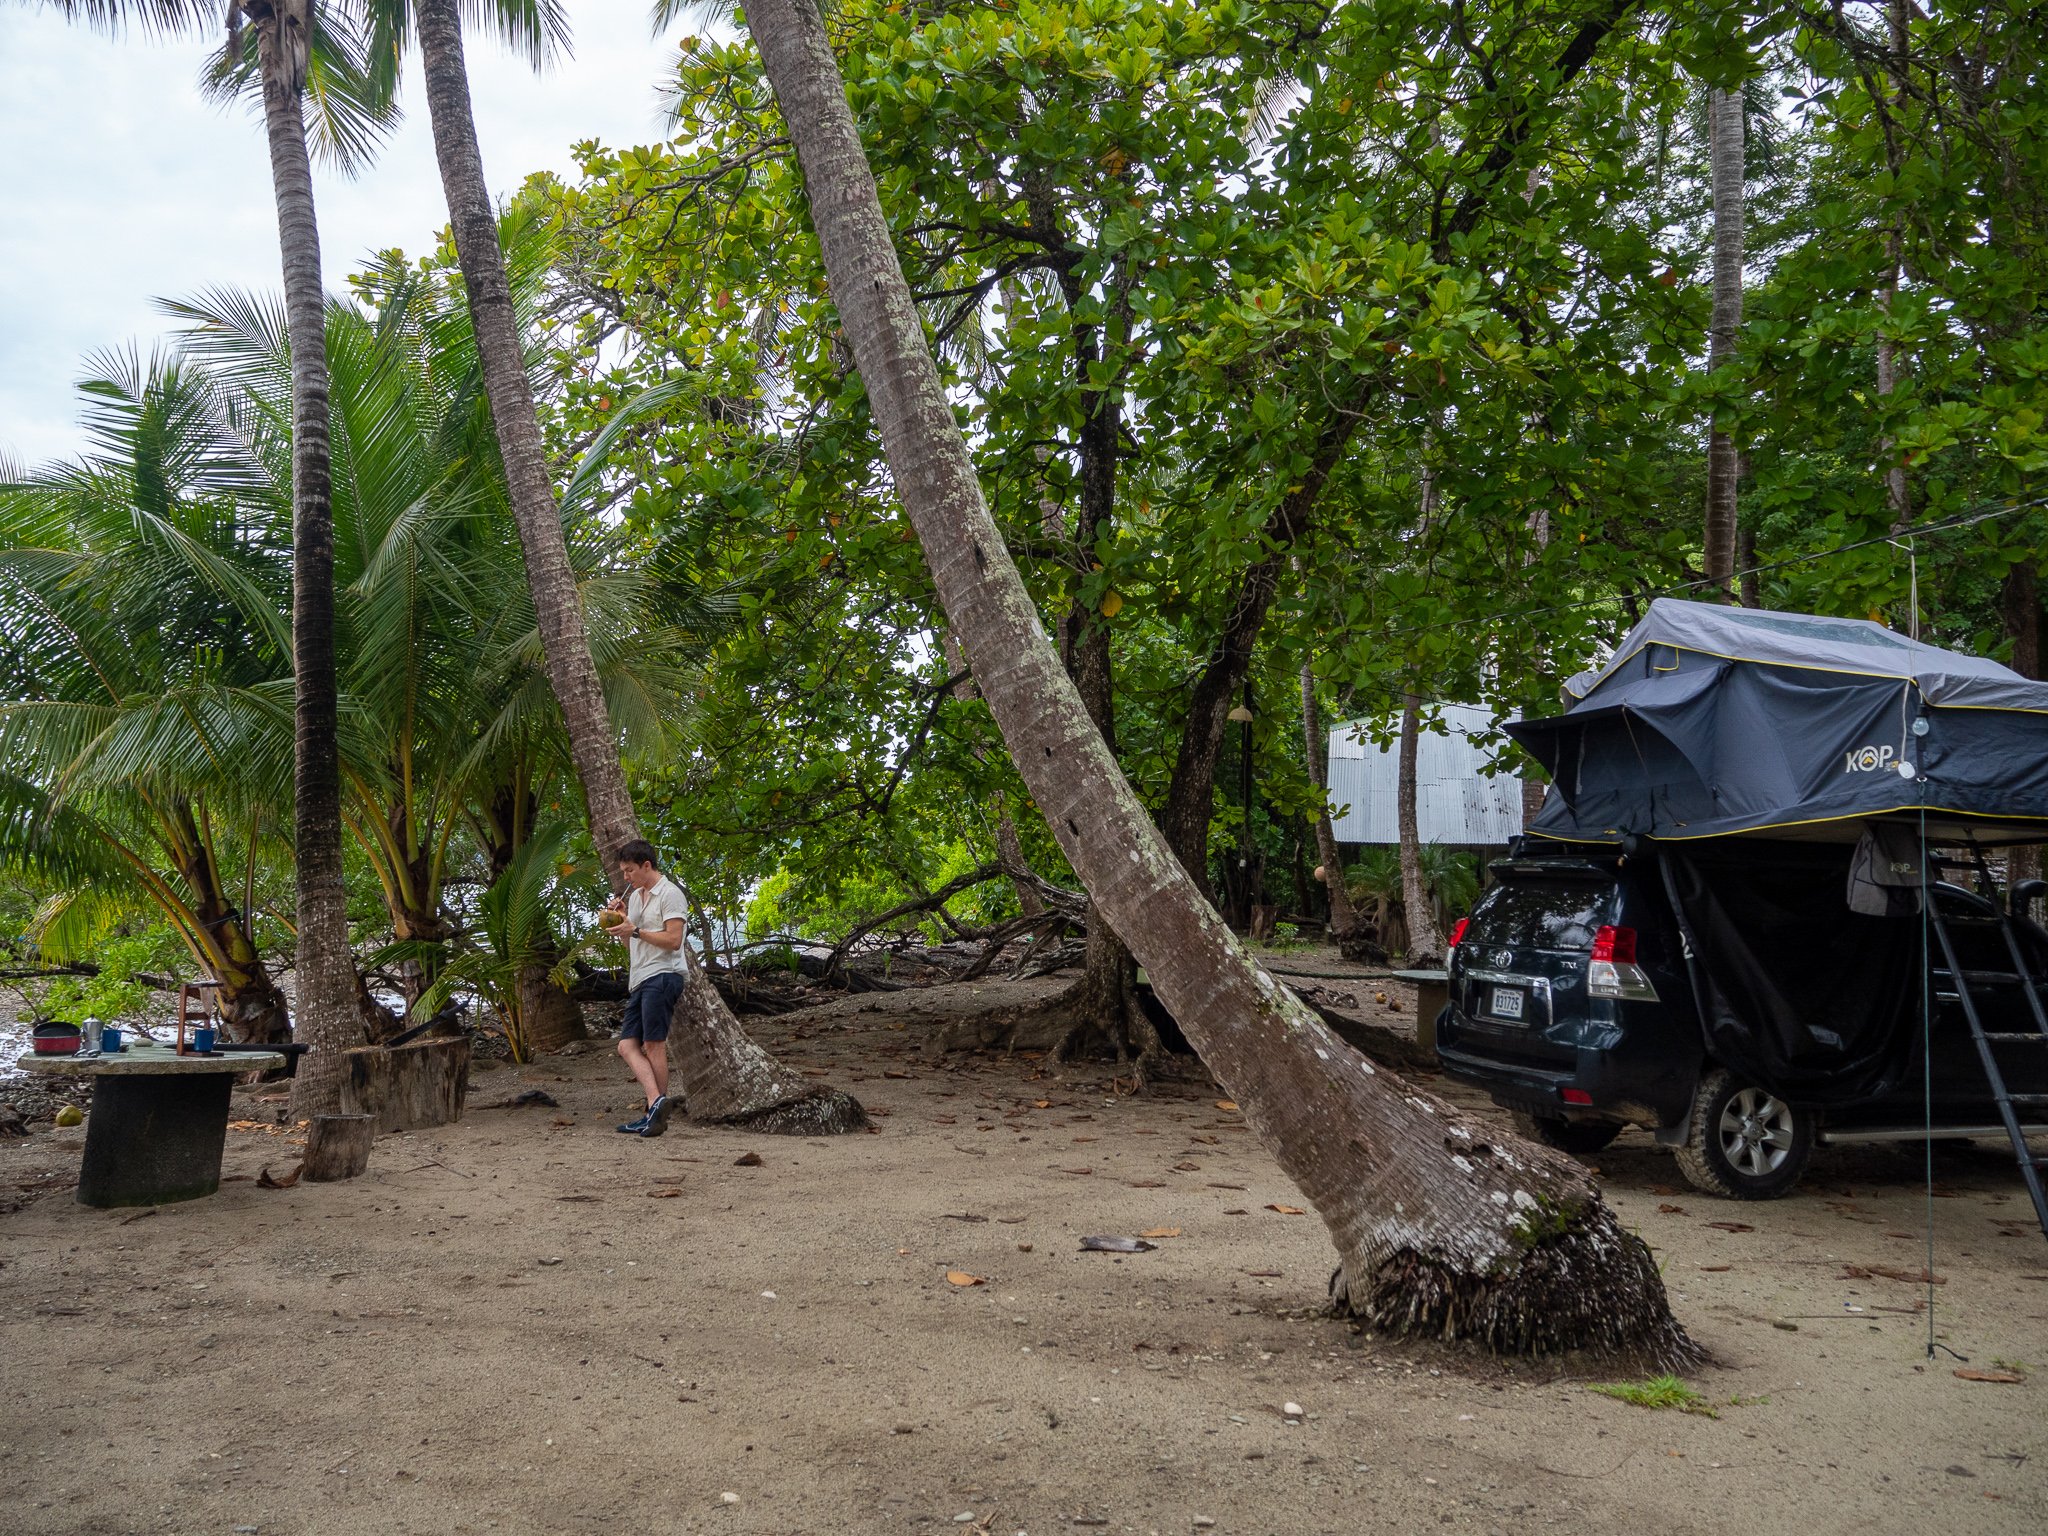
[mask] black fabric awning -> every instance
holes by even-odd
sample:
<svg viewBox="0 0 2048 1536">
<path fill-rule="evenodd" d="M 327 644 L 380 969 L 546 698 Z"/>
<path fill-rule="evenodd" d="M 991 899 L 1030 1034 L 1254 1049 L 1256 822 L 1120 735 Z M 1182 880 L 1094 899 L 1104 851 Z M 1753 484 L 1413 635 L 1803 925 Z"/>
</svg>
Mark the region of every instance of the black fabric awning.
<svg viewBox="0 0 2048 1536">
<path fill-rule="evenodd" d="M 1605 670 L 1573 680 L 1580 701 L 1563 716 L 1510 724 L 1507 731 L 1551 774 L 1554 789 L 1527 828 L 1532 835 L 1609 842 L 1628 836 L 1680 841 L 1765 832 L 1777 837 L 1852 842 L 1872 818 L 1922 818 L 1943 836 L 1967 829 L 1987 837 L 2048 837 L 2048 685 L 2034 683 L 1982 658 L 1954 655 L 1858 621 L 1820 619 L 1659 600 Z"/>
</svg>

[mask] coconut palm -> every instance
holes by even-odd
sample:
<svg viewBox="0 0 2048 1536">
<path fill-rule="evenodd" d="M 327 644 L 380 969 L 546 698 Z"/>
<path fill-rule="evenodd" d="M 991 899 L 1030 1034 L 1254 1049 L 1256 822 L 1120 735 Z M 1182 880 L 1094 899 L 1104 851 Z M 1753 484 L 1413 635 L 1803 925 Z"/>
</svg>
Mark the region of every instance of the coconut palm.
<svg viewBox="0 0 2048 1536">
<path fill-rule="evenodd" d="M 428 1017 L 460 989 L 475 993 L 495 1016 L 516 1061 L 527 1061 L 533 1048 L 531 976 L 537 968 L 559 983 L 568 967 L 557 934 L 560 915 L 549 910 L 559 885 L 558 875 L 569 839 L 567 825 L 553 820 L 534 830 L 490 885 L 478 906 L 478 930 L 483 943 L 463 948 L 444 968 L 413 1008 L 415 1016 Z"/>
<path fill-rule="evenodd" d="M 1093 901 L 1125 937 L 1190 1041 L 1325 1220 L 1343 1261 L 1334 1294 L 1355 1313 L 1383 1327 L 1476 1338 L 1500 1350 L 1597 1344 L 1680 1360 L 1696 1354 L 1672 1316 L 1652 1255 L 1613 1218 L 1583 1168 L 1532 1144 L 1504 1139 L 1367 1062 L 1251 960 L 1210 908 L 1120 772 L 1053 649 L 983 497 L 979 479 L 926 343 L 815 0 L 749 0 L 746 17 L 799 158 L 833 298 L 845 326 L 904 509 L 921 543 L 951 630 L 964 648 L 1015 763 Z"/>
<path fill-rule="evenodd" d="M 294 823 L 299 1037 L 314 1048 L 294 1079 L 294 1108 L 302 1114 L 331 1110 L 338 1102 L 341 1066 L 337 1053 L 359 1039 L 358 984 L 349 949 L 342 865 L 334 643 L 327 360 L 322 335 L 325 304 L 311 166 L 314 149 L 345 170 L 363 164 L 392 114 L 356 43 L 332 10 L 308 0 L 228 0 L 228 39 L 207 73 L 207 88 L 221 100 L 260 97 L 270 158 L 286 308 L 292 336 L 293 552 L 292 654 L 295 695 Z M 66 17 L 109 30 L 201 33 L 219 25 L 220 10 L 202 0 L 42 0 Z M 310 136 L 304 102 L 310 94 L 315 108 Z"/>
<path fill-rule="evenodd" d="M 641 834 L 623 768 L 620 738 L 593 649 L 591 620 L 582 603 L 541 431 L 522 336 L 521 314 L 507 272 L 495 208 L 484 175 L 467 78 L 461 7 L 456 0 L 357 0 L 383 80 L 392 81 L 408 40 L 416 39 L 421 51 L 429 113 L 477 350 L 542 645 L 547 677 L 560 712 L 602 866 L 615 882 L 614 850 Z M 680 1090 L 693 1116 L 754 1121 L 794 1132 L 848 1130 L 866 1123 L 857 1102 L 843 1093 L 820 1089 L 780 1064 L 745 1033 L 696 965 L 691 965 L 677 1013 L 677 1043 L 684 1055 Z M 505 0 L 478 9 L 486 24 L 539 65 L 567 42 L 566 20 L 554 0 Z"/>
<path fill-rule="evenodd" d="M 272 1042 L 288 1033 L 283 1001 L 257 948 L 252 898 L 259 855 L 273 850 L 291 799 L 291 750 L 287 524 L 260 516 L 262 487 L 218 390 L 186 362 L 115 354 L 96 360 L 84 385 L 89 454 L 0 487 L 0 819 L 0 860 L 26 873 L 46 893 L 33 936 L 50 958 L 87 958 L 108 924 L 140 908 L 154 908 L 179 934 L 197 967 L 221 984 L 220 1005 L 238 1037 Z"/>
</svg>

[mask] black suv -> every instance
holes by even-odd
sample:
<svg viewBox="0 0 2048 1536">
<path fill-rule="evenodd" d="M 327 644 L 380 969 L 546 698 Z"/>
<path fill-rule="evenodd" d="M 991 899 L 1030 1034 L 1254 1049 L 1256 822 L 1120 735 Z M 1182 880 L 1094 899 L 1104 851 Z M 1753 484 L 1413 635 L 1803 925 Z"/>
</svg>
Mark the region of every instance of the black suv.
<svg viewBox="0 0 2048 1536">
<path fill-rule="evenodd" d="M 1929 1133 L 1926 1061 L 1931 1058 L 1933 1136 L 2005 1135 L 1975 1046 L 1945 970 L 1926 973 L 1918 919 L 1904 921 L 1885 967 L 1847 963 L 1824 942 L 1829 923 L 1845 928 L 1846 900 L 1782 935 L 1795 969 L 1806 954 L 1805 996 L 1896 1017 L 1888 1063 L 1843 1091 L 1808 1074 L 1799 1089 L 1777 1086 L 1713 1049 L 1700 1005 L 1701 971 L 1654 844 L 1630 856 L 1610 846 L 1524 844 L 1490 868 L 1494 881 L 1452 936 L 1449 1003 L 1436 1022 L 1438 1054 L 1451 1077 L 1483 1089 L 1514 1114 L 1523 1132 L 1575 1154 L 1598 1152 L 1627 1125 L 1645 1126 L 1674 1151 L 1688 1182 L 1711 1194 L 1750 1200 L 1784 1195 L 1798 1182 L 1816 1142 L 1924 1139 Z M 2009 985 L 1996 994 L 1995 975 L 2011 972 L 1994 905 L 1974 892 L 1944 884 L 1938 896 L 1989 1030 L 2032 1030 L 2025 998 Z M 1756 893 L 1780 884 L 1829 893 L 1845 888 L 1847 858 L 1804 845 L 1749 843 L 1736 854 Z M 2048 1043 L 1999 1057 L 2012 1094 L 2048 1092 Z M 2048 972 L 2048 934 L 2021 919 L 2037 975 Z M 1918 1020 L 1923 985 L 1938 1002 L 1930 1052 Z"/>
</svg>

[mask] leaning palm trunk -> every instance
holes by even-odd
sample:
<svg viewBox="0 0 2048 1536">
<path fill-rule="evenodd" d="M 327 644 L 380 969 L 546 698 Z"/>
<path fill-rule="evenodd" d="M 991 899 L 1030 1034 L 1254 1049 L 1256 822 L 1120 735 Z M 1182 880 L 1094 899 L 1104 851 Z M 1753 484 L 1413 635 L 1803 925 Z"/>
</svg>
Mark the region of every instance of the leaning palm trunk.
<svg viewBox="0 0 2048 1536">
<path fill-rule="evenodd" d="M 473 121 L 457 0 L 419 0 L 415 13 L 432 128 L 477 347 L 538 622 L 548 677 L 562 714 L 595 843 L 609 875 L 617 848 L 641 835 L 588 638 L 545 451 Z M 686 951 L 689 978 L 675 1016 L 687 1110 L 694 1117 L 749 1121 L 797 1133 L 853 1130 L 867 1122 L 854 1098 L 810 1083 L 775 1060 L 744 1032 Z"/>
<path fill-rule="evenodd" d="M 1709 90 L 1708 105 L 1714 233 L 1712 289 L 1708 364 L 1711 373 L 1734 361 L 1743 307 L 1745 148 L 1743 102 L 1739 92 Z M 1732 602 L 1737 540 L 1738 452 L 1732 434 L 1715 426 L 1709 436 L 1703 558 L 1710 596 Z"/>
<path fill-rule="evenodd" d="M 312 1048 L 294 1077 L 292 1112 L 300 1118 L 336 1110 L 345 1069 L 340 1053 L 364 1039 L 357 1003 L 358 981 L 350 951 L 343 877 L 337 720 L 328 378 L 321 257 L 301 94 L 305 83 L 304 21 L 281 7 L 258 17 L 260 69 L 280 240 L 290 353 L 293 468 L 296 914 L 297 920 L 297 1038 Z"/>
<path fill-rule="evenodd" d="M 1288 1174 L 1318 1206 L 1342 1256 L 1335 1292 L 1352 1311 L 1384 1328 L 1480 1339 L 1500 1351 L 1596 1345 L 1676 1362 L 1696 1353 L 1673 1317 L 1647 1246 L 1619 1226 L 1583 1169 L 1554 1153 L 1464 1122 L 1463 1115 L 1376 1070 L 1250 960 L 1169 849 L 1120 772 L 1056 656 L 987 507 L 904 279 L 821 21 L 810 0 L 755 0 L 746 13 L 804 172 L 831 291 L 854 350 L 903 506 L 922 544 L 940 599 L 1021 773 L 1096 905 L 1127 938 L 1166 1004 Z"/>
</svg>

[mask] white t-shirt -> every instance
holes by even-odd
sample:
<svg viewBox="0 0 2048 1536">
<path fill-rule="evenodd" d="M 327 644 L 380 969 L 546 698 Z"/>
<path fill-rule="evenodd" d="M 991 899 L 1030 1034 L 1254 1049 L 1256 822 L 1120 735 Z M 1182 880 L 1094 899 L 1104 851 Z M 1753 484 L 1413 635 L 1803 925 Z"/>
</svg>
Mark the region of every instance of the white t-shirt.
<svg viewBox="0 0 2048 1536">
<path fill-rule="evenodd" d="M 626 910 L 630 927 L 659 932 L 670 919 L 681 919 L 687 927 L 687 909 L 683 893 L 666 875 L 658 875 L 654 885 L 643 891 L 636 888 L 629 891 Z M 636 989 L 649 977 L 668 972 L 686 972 L 687 963 L 681 948 L 666 949 L 637 937 L 629 939 L 629 990 Z"/>
</svg>

